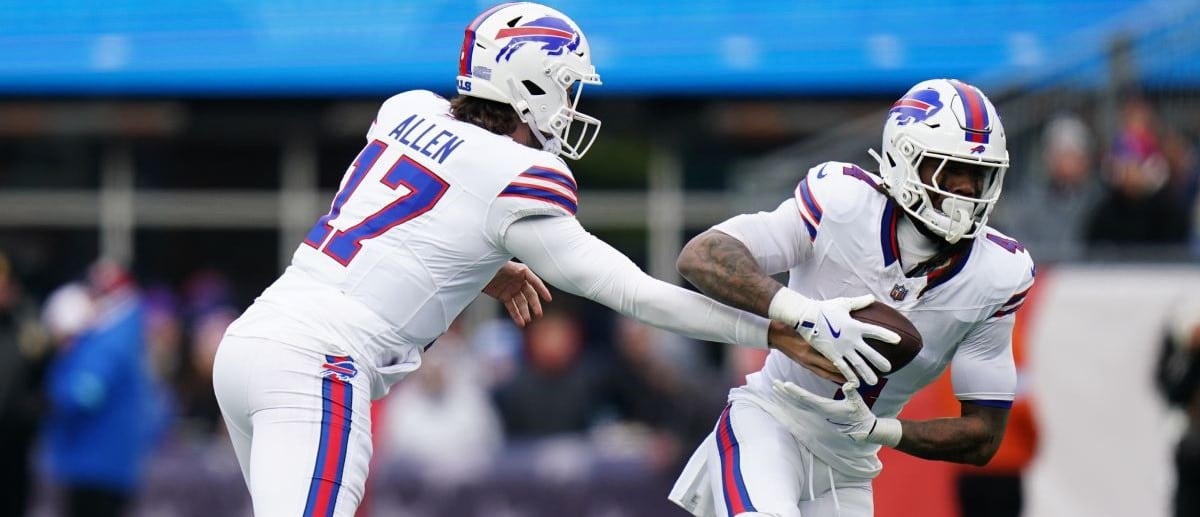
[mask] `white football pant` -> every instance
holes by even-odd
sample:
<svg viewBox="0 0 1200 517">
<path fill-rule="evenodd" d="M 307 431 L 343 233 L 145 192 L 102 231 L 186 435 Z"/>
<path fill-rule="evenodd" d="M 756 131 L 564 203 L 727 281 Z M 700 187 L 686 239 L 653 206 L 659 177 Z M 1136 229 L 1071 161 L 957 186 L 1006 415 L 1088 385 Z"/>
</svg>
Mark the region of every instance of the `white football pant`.
<svg viewBox="0 0 1200 517">
<path fill-rule="evenodd" d="M 769 516 L 778 517 L 872 517 L 873 503 L 870 479 L 846 477 L 815 456 L 779 423 L 761 409 L 748 402 L 734 400 L 722 413 L 716 427 L 696 451 L 672 493 L 672 501 L 691 500 L 704 501 L 691 511 L 701 517 Z M 710 490 L 711 494 L 688 495 L 684 489 L 689 486 Z M 696 476 L 707 476 L 707 484 L 699 483 L 700 479 L 687 479 Z"/>
<path fill-rule="evenodd" d="M 254 514 L 259 517 L 352 517 L 362 498 L 371 454 L 369 379 L 348 357 L 327 355 L 270 340 L 226 335 L 220 345 L 215 360 L 213 378 L 215 393 L 234 446 L 237 458 L 252 498 Z"/>
</svg>

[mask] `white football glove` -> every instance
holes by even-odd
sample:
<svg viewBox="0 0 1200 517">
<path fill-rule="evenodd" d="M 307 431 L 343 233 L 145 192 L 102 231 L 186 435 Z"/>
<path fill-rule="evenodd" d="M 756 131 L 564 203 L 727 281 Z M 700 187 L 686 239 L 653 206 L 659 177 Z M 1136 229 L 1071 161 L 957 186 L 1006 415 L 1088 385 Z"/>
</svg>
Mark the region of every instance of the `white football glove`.
<svg viewBox="0 0 1200 517">
<path fill-rule="evenodd" d="M 902 434 L 902 428 L 899 420 L 892 418 L 877 418 L 863 400 L 857 390 L 858 386 L 852 382 L 844 383 L 841 389 L 845 397 L 841 401 L 816 395 L 793 383 L 774 380 L 773 390 L 784 400 L 796 408 L 820 415 L 841 432 L 857 442 L 867 442 L 895 447 L 900 441 Z"/>
<path fill-rule="evenodd" d="M 815 349 L 831 361 L 848 381 L 855 382 L 861 377 L 869 386 L 878 383 L 878 377 L 866 364 L 865 358 L 881 371 L 886 372 L 891 370 L 890 362 L 865 342 L 864 338 L 869 337 L 893 344 L 899 343 L 900 336 L 888 329 L 856 320 L 849 315 L 851 311 L 866 307 L 875 301 L 874 296 L 866 295 L 850 298 L 835 298 L 827 300 L 812 300 L 786 287 L 778 291 L 772 300 L 768 312 L 770 318 L 791 325 Z"/>
</svg>

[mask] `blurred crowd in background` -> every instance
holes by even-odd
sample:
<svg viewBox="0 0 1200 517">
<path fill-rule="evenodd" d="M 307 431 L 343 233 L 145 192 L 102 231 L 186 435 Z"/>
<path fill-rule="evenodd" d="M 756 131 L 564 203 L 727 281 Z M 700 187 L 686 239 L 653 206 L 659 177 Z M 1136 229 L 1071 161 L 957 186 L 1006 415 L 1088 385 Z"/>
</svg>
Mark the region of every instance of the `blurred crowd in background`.
<svg viewBox="0 0 1200 517">
<path fill-rule="evenodd" d="M 1131 96 L 1123 101 L 1111 143 L 1099 141 L 1095 125 L 1071 113 L 1061 113 L 1049 119 L 1042 133 L 1039 149 L 1027 157 L 1013 156 L 1013 180 L 1006 187 L 991 224 L 1024 242 L 1039 263 L 1083 260 L 1088 258 L 1123 259 L 1181 257 L 1200 252 L 1200 238 L 1196 223 L 1196 201 L 1200 164 L 1197 160 L 1194 135 L 1186 135 L 1163 123 L 1152 104 L 1139 96 Z"/>
<path fill-rule="evenodd" d="M 24 290 L 6 259 L 0 258 L 0 379 L 2 468 L 5 489 L 19 508 L 32 502 L 36 490 L 55 492 L 63 515 L 115 515 L 131 506 L 155 457 L 205 450 L 233 458 L 211 385 L 212 360 L 225 328 L 239 313 L 226 278 L 214 270 L 196 271 L 182 286 L 140 285 L 132 272 L 113 262 L 98 260 L 71 282 L 41 297 Z M 707 366 L 701 348 L 628 319 L 616 320 L 606 343 L 593 342 L 585 329 L 580 306 L 561 293 L 542 318 L 522 330 L 499 315 L 468 336 L 458 323 L 436 343 L 421 369 L 375 407 L 378 463 L 400 462 L 431 484 L 449 487 L 473 481 L 488 473 L 504 445 L 554 438 L 595 444 L 608 455 L 638 463 L 655 472 L 670 476 L 681 460 L 680 453 L 704 437 L 733 377 Z"/>
<path fill-rule="evenodd" d="M 74 515 L 114 515 L 138 503 L 139 488 L 165 483 L 168 478 L 148 475 L 164 460 L 224 462 L 226 478 L 240 482 L 211 386 L 212 359 L 225 328 L 243 309 L 224 271 L 202 267 L 177 285 L 139 282 L 139 272 L 100 258 L 66 284 L 41 293 L 24 287 L 20 265 L 0 255 L 0 475 L 7 515 L 21 515 L 23 507 Z M 685 457 L 712 427 L 728 389 L 763 364 L 764 354 L 750 349 L 695 343 L 610 314 L 602 308 L 559 293 L 543 317 L 521 330 L 497 314 L 471 331 L 456 323 L 426 355 L 424 366 L 374 406 L 377 476 L 399 476 L 442 491 L 467 486 L 524 460 L 545 475 L 569 477 L 600 463 L 635 469 L 660 488 L 675 476 Z M 1163 124 L 1152 104 L 1136 96 L 1125 99 L 1111 141 L 1102 141 L 1092 123 L 1071 113 L 1060 113 L 1045 123 L 1038 152 L 1029 157 L 1014 156 L 1014 167 L 993 224 L 1024 242 L 1041 265 L 1119 252 L 1132 259 L 1147 250 L 1200 250 L 1196 220 L 1199 177 L 1194 137 Z M 1195 371 L 1189 381 L 1171 383 L 1170 400 L 1197 411 Z M 1197 425 L 1193 424 L 1179 460 L 1194 470 Z M 1198 349 L 1180 345 L 1172 360 L 1194 365 Z M 232 508 L 244 508 L 244 491 L 225 491 Z"/>
</svg>

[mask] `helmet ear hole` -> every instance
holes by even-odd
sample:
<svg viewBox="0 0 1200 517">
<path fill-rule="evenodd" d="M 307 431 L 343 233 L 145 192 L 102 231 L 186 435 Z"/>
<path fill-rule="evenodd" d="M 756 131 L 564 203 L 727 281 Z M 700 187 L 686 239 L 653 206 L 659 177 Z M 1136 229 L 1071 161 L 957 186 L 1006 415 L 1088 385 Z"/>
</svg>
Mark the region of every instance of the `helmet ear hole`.
<svg viewBox="0 0 1200 517">
<path fill-rule="evenodd" d="M 521 84 L 528 90 L 531 95 L 540 96 L 546 93 L 542 88 L 535 83 L 529 80 L 523 80 Z"/>
</svg>

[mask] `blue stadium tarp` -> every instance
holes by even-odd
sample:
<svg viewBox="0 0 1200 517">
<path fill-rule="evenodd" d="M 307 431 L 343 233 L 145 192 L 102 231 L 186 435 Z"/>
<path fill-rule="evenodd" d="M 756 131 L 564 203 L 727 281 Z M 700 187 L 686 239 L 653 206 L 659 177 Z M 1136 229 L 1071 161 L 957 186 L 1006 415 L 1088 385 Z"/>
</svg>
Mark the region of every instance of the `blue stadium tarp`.
<svg viewBox="0 0 1200 517">
<path fill-rule="evenodd" d="M 1095 82 L 1104 79 L 1104 50 L 1118 33 L 1136 34 L 1141 79 L 1200 84 L 1195 0 L 988 1 L 907 0 L 901 3 L 872 0 L 695 0 L 687 2 L 668 0 L 551 0 L 546 2 L 574 16 L 589 36 L 605 86 L 594 92 L 604 95 L 732 95 L 893 92 L 930 76 L 987 77 L 1041 73 L 1075 59 L 1094 60 L 1085 74 Z M 222 0 L 0 1 L 0 93 L 24 95 L 363 95 L 413 88 L 452 89 L 463 27 L 490 2 L 418 0 Z M 1167 29 L 1188 26 L 1174 36 L 1146 20 L 1165 20 Z"/>
</svg>

